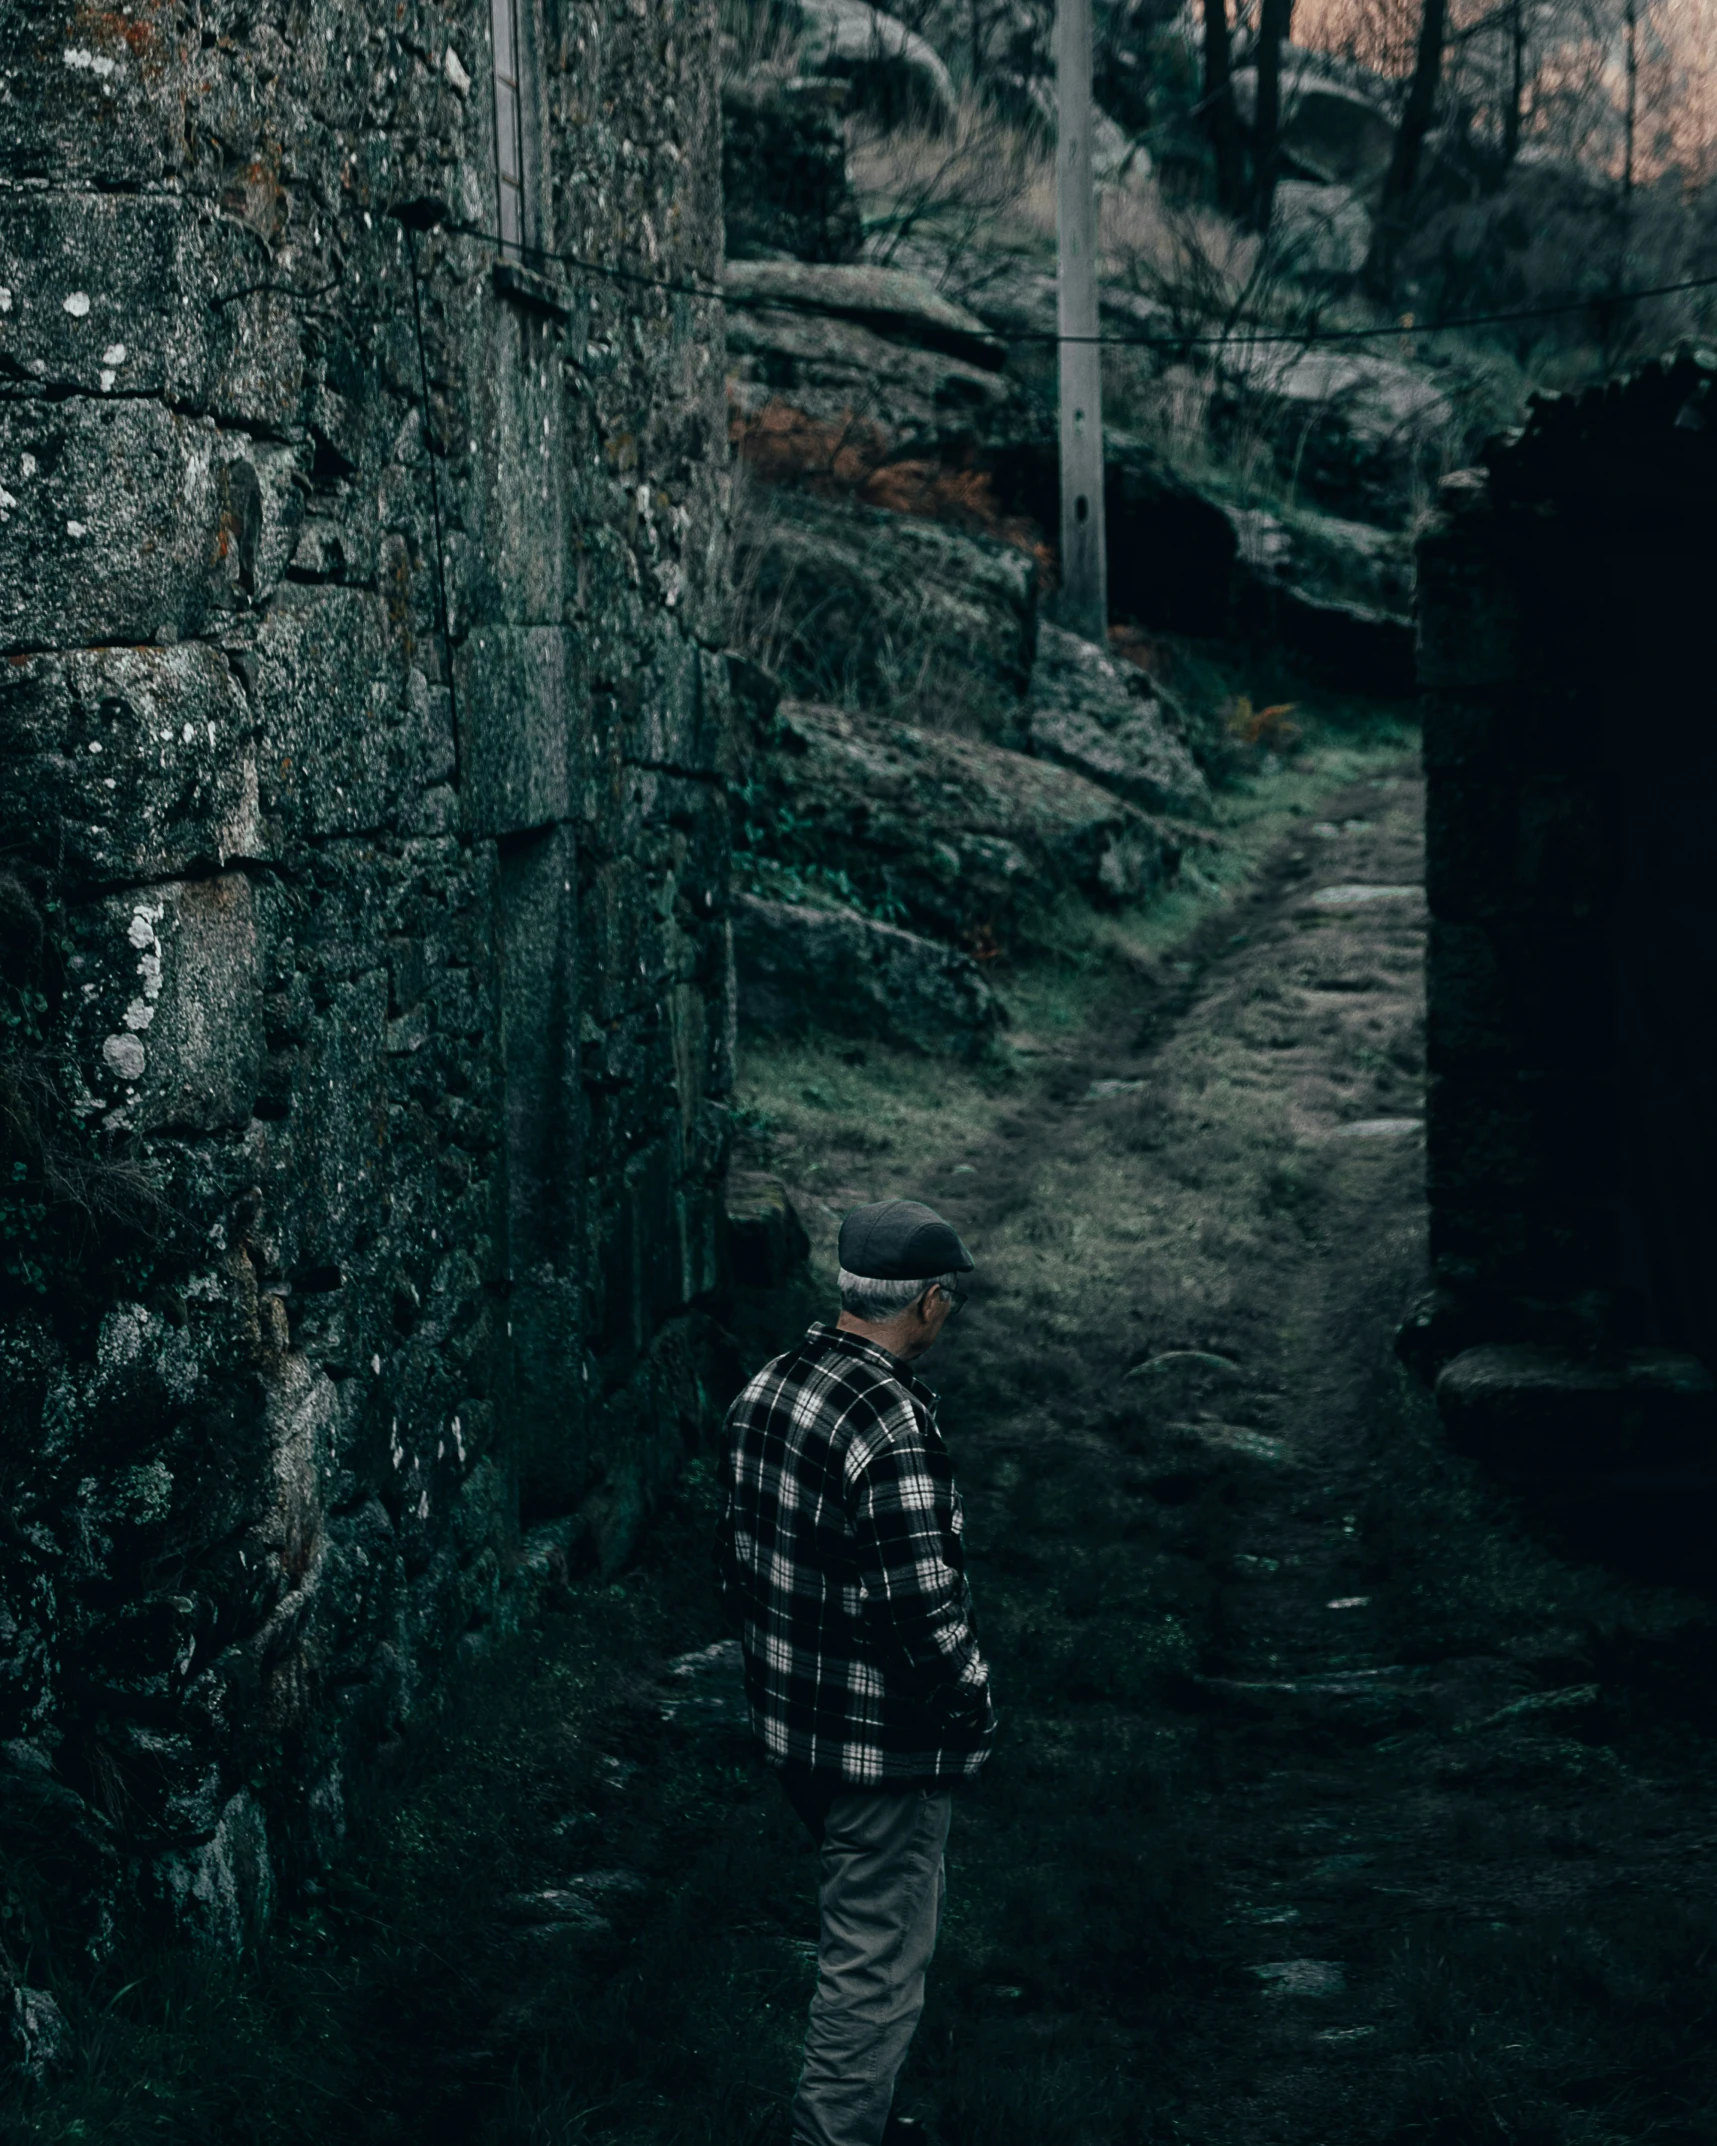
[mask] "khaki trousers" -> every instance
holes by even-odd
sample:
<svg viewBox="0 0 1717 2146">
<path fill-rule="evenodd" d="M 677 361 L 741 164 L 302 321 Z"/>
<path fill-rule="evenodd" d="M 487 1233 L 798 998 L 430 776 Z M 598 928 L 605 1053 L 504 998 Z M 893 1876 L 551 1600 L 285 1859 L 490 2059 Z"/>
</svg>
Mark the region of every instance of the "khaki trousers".
<svg viewBox="0 0 1717 2146">
<path fill-rule="evenodd" d="M 881 2146 L 895 2085 L 923 2007 L 926 1972 L 935 1944 L 944 1888 L 943 1857 L 953 1802 L 949 1792 L 911 1790 L 843 1792 L 827 1802 L 821 1848 L 819 1975 L 809 2017 L 803 2068 L 792 2110 L 792 2146 Z"/>
</svg>

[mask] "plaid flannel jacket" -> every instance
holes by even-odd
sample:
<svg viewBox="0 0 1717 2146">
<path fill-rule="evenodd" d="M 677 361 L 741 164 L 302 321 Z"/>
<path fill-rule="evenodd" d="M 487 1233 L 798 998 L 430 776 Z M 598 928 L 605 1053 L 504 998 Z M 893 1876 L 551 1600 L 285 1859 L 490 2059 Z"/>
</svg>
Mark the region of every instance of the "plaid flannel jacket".
<svg viewBox="0 0 1717 2146">
<path fill-rule="evenodd" d="M 718 1560 L 724 1601 L 741 1628 L 751 1722 L 772 1762 L 792 1761 L 857 1787 L 929 1785 L 977 1775 L 994 1735 L 988 1671 L 974 1639 L 961 1542 L 963 1519 L 950 1459 L 935 1423 L 936 1396 L 886 1351 L 860 1336 L 821 1323 L 753 1379 L 731 1408 Z"/>
</svg>

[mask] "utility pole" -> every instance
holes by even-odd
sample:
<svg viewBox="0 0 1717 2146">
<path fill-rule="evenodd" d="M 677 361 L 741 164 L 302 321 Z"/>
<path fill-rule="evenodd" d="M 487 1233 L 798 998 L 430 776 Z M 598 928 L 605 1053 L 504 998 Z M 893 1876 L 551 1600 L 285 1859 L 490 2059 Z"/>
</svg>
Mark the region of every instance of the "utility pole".
<svg viewBox="0 0 1717 2146">
<path fill-rule="evenodd" d="M 1057 169 L 1060 498 L 1061 624 L 1070 631 L 1101 645 L 1107 640 L 1107 609 L 1100 357 L 1095 273 L 1096 227 L 1091 148 L 1092 0 L 1058 0 L 1056 31 L 1057 87 Z"/>
</svg>

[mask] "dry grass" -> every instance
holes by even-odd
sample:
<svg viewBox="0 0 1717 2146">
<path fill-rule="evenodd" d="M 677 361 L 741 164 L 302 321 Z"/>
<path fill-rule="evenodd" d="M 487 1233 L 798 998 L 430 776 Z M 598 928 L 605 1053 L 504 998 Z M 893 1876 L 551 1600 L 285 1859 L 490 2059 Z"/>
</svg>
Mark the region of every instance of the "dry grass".
<svg viewBox="0 0 1717 2146">
<path fill-rule="evenodd" d="M 1253 374 L 1224 364 L 1225 354 L 1259 329 L 1311 340 L 1332 311 L 1328 295 L 1300 281 L 1297 244 L 1244 232 L 1211 209 L 1170 199 L 1142 164 L 1099 188 L 1100 275 L 1113 292 L 1140 300 L 1127 316 L 1105 309 L 1104 409 L 1108 423 L 1144 439 L 1191 473 L 1229 484 L 1245 497 L 1291 504 L 1297 488 L 1291 443 L 1283 448 L 1279 414 L 1252 385 Z M 982 310 L 987 296 L 1055 272 L 1056 219 L 1054 147 L 1041 133 L 1010 124 L 970 97 L 952 136 L 855 120 L 850 130 L 850 164 L 863 211 L 871 258 L 917 269 L 949 296 Z M 1014 363 L 1022 377 L 1053 374 L 1053 345 L 1018 352 Z M 1212 404 L 1223 413 L 1219 438 L 1212 432 Z"/>
<path fill-rule="evenodd" d="M 1028 517 L 1005 513 L 995 495 L 993 477 L 980 469 L 955 466 L 925 457 L 892 457 L 880 427 L 848 411 L 836 422 L 818 419 L 777 397 L 750 414 L 735 404 L 730 408 L 729 435 L 737 460 L 756 479 L 766 484 L 803 483 L 827 496 L 845 496 L 857 503 L 936 522 L 1013 545 L 1031 554 L 1047 577 L 1053 569 L 1053 554 L 1037 524 Z"/>
<path fill-rule="evenodd" d="M 767 77 L 791 78 L 797 71 L 804 32 L 796 13 L 776 0 L 724 0 L 720 12 L 722 77 L 724 84 L 751 82 Z"/>
<path fill-rule="evenodd" d="M 1029 264 L 1053 271 L 1057 230 L 1054 147 L 1045 133 L 1009 121 L 968 93 L 952 135 L 856 119 L 849 130 L 849 165 L 865 214 L 874 259 L 896 260 L 907 247 L 931 258 L 938 281 L 957 294 L 975 292 Z M 1198 295 L 1200 318 L 1231 306 L 1256 285 L 1262 244 L 1208 208 L 1170 204 L 1151 172 L 1140 164 L 1098 189 L 1100 268 L 1105 278 L 1142 290 L 1169 289 Z"/>
</svg>

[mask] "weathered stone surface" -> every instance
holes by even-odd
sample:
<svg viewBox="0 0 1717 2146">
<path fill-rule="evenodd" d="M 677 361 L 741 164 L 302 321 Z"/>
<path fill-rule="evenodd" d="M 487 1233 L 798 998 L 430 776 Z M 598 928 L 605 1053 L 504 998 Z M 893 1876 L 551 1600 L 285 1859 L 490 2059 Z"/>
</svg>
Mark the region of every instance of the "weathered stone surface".
<svg viewBox="0 0 1717 2146">
<path fill-rule="evenodd" d="M 63 17 L 47 15 L 24 0 L 9 0 L 0 18 L 0 48 L 19 77 L 29 77 L 32 94 L 10 100 L 7 151 L 17 177 L 58 182 L 130 185 L 164 179 L 182 170 L 186 155 L 185 118 L 191 105 L 190 82 L 196 47 L 164 23 L 109 14 Z"/>
<path fill-rule="evenodd" d="M 64 870 L 91 882 L 164 878 L 197 867 L 219 868 L 234 858 L 260 860 L 269 853 L 260 818 L 253 714 L 226 654 L 202 642 L 159 647 L 109 648 L 24 657 L 0 668 L 0 759 L 12 773 L 0 795 L 0 840 L 9 850 L 29 846 L 45 822 L 56 827 Z"/>
<path fill-rule="evenodd" d="M 230 871 L 208 880 L 160 883 L 127 895 L 113 895 L 76 917 L 78 946 L 67 964 L 76 983 L 77 1107 L 111 1130 L 208 1132 L 247 1125 L 262 1081 L 263 1025 L 256 927 L 249 879 Z"/>
<path fill-rule="evenodd" d="M 1286 179 L 1278 184 L 1272 234 L 1288 272 L 1301 279 L 1322 281 L 1339 287 L 1351 284 L 1363 268 L 1371 237 L 1371 219 L 1364 201 L 1347 186 Z"/>
<path fill-rule="evenodd" d="M 808 907 L 741 895 L 735 902 L 735 950 L 741 1022 L 774 1034 L 818 1026 L 840 1034 L 874 1038 L 924 1053 L 971 1058 L 981 1053 L 999 1026 L 999 1009 L 975 962 L 950 947 L 849 911 Z"/>
<path fill-rule="evenodd" d="M 4 320 L 9 359 L 40 386 L 95 397 L 162 396 L 173 406 L 270 432 L 288 429 L 297 416 L 305 368 L 296 312 L 268 272 L 268 248 L 261 234 L 181 193 L 66 191 L 25 191 L 11 201 L 0 238 L 0 285 L 11 293 Z M 168 288 L 199 290 L 201 303 L 163 308 L 159 293 Z"/>
<path fill-rule="evenodd" d="M 41 2085 L 70 2065 L 73 2052 L 72 2030 L 54 1997 L 46 1991 L 11 1982 L 0 1984 L 0 2004 L 6 2011 L 6 2057 L 32 2085 Z"/>
<path fill-rule="evenodd" d="M 496 627 L 476 627 L 461 649 L 458 666 L 463 820 L 471 832 L 498 836 L 566 819 L 572 805 L 572 762 L 577 742 L 569 722 L 575 673 L 569 634 L 561 627 Z"/>
<path fill-rule="evenodd" d="M 788 690 L 821 699 L 884 707 L 916 701 L 939 705 L 951 717 L 966 707 L 977 722 L 996 722 L 1028 687 L 1036 633 L 1036 565 L 1026 551 L 902 514 L 864 508 L 789 488 L 759 488 L 742 532 L 741 576 L 746 596 L 774 645 L 772 666 Z"/>
<path fill-rule="evenodd" d="M 18 400 L 0 410 L 0 504 L 6 541 L 0 549 L 0 636 L 8 646 L 32 647 L 187 638 L 207 631 L 269 590 L 290 557 L 301 507 L 287 450 L 272 449 L 151 400 Z"/>
<path fill-rule="evenodd" d="M 888 457 L 949 454 L 1012 437 L 1022 426 L 1021 400 L 1008 380 L 957 355 L 917 347 L 857 322 L 768 306 L 746 307 L 730 314 L 729 345 L 733 360 L 732 395 L 736 410 L 755 425 L 760 421 L 778 435 L 763 446 L 790 457 L 795 474 L 841 474 L 849 464 L 875 470 Z"/>
<path fill-rule="evenodd" d="M 1107 439 L 1106 497 L 1111 615 L 1200 637 L 1235 636 L 1290 652 L 1306 674 L 1341 689 L 1403 695 L 1413 688 L 1413 635 L 1407 612 L 1412 575 L 1410 543 L 1399 533 L 1300 508 L 1288 516 L 1243 506 L 1177 469 L 1151 444 L 1119 431 Z M 1045 442 L 995 454 L 1005 494 L 1017 499 L 1044 526 L 1054 525 L 1056 464 L 1052 443 Z"/>
<path fill-rule="evenodd" d="M 0 1842 L 53 1888 L 62 1956 L 110 1947 L 132 1911 L 169 1915 L 217 1946 L 249 1943 L 291 1872 L 337 1850 L 344 1768 L 428 1701 L 464 1635 L 518 1617 L 537 1568 L 513 1565 L 526 1529 L 553 1527 L 591 1563 L 618 1561 L 719 1400 L 694 1304 L 717 1288 L 733 1000 L 726 893 L 730 697 L 719 657 L 726 447 L 719 309 L 637 284 L 591 286 L 557 318 L 496 285 L 493 246 L 388 211 L 432 198 L 480 229 L 498 221 L 487 13 L 439 0 L 397 20 L 314 0 L 217 25 L 0 4 L 0 159 L 18 185 L 0 199 L 0 846 L 6 851 L 0 1164 L 26 1232 L 0 1263 L 0 1436 L 16 1543 L 0 1563 Z M 721 259 L 716 21 L 707 0 L 663 0 L 645 16 L 603 0 L 575 41 L 534 20 L 526 218 L 545 245 L 708 289 Z M 124 1839 L 86 1789 L 125 1780 Z"/>
<path fill-rule="evenodd" d="M 1327 56 L 1312 52 L 1289 52 L 1281 86 L 1281 139 L 1290 156 L 1327 180 L 1364 185 L 1381 178 L 1389 160 L 1395 132 L 1394 115 L 1383 100 L 1384 86 L 1341 81 Z M 1251 126 L 1257 97 L 1257 68 L 1237 68 L 1233 77 L 1234 100 L 1243 125 Z"/>
<path fill-rule="evenodd" d="M 797 261 L 728 262 L 730 397 L 752 428 L 744 446 L 749 458 L 790 475 L 864 477 L 890 458 L 952 455 L 1015 438 L 1034 423 L 1027 402 L 1000 370 L 1005 350 L 975 315 L 946 299 L 918 274 L 874 265 L 816 266 Z"/>
<path fill-rule="evenodd" d="M 1256 582 L 1287 591 L 1305 602 L 1340 602 L 1384 615 L 1404 627 L 1409 623 L 1414 597 L 1413 545 L 1401 532 L 1300 508 L 1280 514 L 1230 505 L 1225 509 L 1238 537 L 1240 565 Z"/>
<path fill-rule="evenodd" d="M 422 791 L 452 778 L 455 764 L 446 695 L 433 693 L 422 673 L 409 668 L 405 640 L 391 625 L 383 599 L 365 589 L 293 585 L 262 619 L 253 646 L 261 800 L 265 819 L 286 837 L 353 833 L 411 817 Z"/>
<path fill-rule="evenodd" d="M 838 116 L 846 101 L 846 84 L 827 79 L 766 76 L 747 83 L 724 82 L 722 91 L 724 223 L 729 260 L 784 253 L 809 262 L 841 262 L 856 258 L 863 246 L 862 218 L 847 173 L 844 133 Z"/>
<path fill-rule="evenodd" d="M 868 901 L 893 908 L 918 928 L 945 938 L 963 933 L 980 946 L 1027 936 L 1066 892 L 1109 904 L 1148 897 L 1174 872 L 1178 853 L 1156 824 L 1137 808 L 1076 773 L 982 741 L 801 703 L 783 704 L 763 780 L 791 817 L 805 864 L 838 862 Z"/>
<path fill-rule="evenodd" d="M 1196 819 L 1210 817 L 1210 786 L 1187 746 L 1177 710 L 1144 673 L 1071 634 L 1046 624 L 1041 626 L 1025 722 L 1031 750 L 1152 811 Z"/>
</svg>

